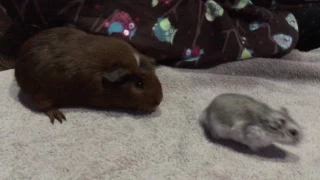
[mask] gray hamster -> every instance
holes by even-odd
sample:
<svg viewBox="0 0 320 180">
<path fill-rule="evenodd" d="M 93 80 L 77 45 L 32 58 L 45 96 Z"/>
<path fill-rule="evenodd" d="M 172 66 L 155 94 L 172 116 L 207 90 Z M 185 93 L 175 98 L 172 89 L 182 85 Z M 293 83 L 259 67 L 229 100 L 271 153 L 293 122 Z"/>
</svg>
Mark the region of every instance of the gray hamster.
<svg viewBox="0 0 320 180">
<path fill-rule="evenodd" d="M 226 93 L 217 96 L 201 114 L 199 120 L 203 126 L 210 134 L 213 138 L 230 139 L 241 143 L 249 147 L 253 151 L 257 151 L 261 148 L 266 147 L 274 143 L 277 143 L 291 145 L 295 145 L 300 142 L 302 135 L 301 128 L 290 116 L 287 109 L 282 107 L 278 110 L 273 109 L 266 104 L 258 101 L 251 97 L 245 95 L 230 93 Z"/>
</svg>

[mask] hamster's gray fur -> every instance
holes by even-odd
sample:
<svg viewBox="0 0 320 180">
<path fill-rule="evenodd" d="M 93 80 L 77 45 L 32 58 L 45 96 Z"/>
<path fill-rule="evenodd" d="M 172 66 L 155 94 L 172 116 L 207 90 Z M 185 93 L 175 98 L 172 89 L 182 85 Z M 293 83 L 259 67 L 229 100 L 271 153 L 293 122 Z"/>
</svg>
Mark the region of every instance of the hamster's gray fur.
<svg viewBox="0 0 320 180">
<path fill-rule="evenodd" d="M 276 142 L 283 144 L 294 145 L 300 142 L 302 135 L 301 128 L 290 116 L 287 109 L 282 107 L 277 111 L 266 104 L 246 95 L 231 93 L 227 93 L 217 96 L 203 112 L 200 116 L 200 121 L 206 130 L 208 130 L 213 138 L 232 139 L 248 146 L 251 150 L 256 151 L 263 147 L 266 147 Z"/>
</svg>

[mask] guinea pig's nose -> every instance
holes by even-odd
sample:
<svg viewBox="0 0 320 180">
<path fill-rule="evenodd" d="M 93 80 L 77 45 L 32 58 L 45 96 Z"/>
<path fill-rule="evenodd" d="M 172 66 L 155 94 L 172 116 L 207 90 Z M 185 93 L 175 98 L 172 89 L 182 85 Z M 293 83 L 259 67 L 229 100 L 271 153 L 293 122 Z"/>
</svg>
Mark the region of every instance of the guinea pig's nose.
<svg viewBox="0 0 320 180">
<path fill-rule="evenodd" d="M 155 106 L 159 106 L 161 102 L 162 101 L 155 101 L 154 104 Z"/>
</svg>

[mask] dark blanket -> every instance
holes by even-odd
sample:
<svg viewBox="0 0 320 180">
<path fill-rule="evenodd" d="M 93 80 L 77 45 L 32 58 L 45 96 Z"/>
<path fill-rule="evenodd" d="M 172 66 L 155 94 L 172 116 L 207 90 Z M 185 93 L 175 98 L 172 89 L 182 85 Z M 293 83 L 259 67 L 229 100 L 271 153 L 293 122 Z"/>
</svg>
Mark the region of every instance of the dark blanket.
<svg viewBox="0 0 320 180">
<path fill-rule="evenodd" d="M 320 6 L 320 1 L 318 0 L 251 0 L 255 5 L 262 6 L 270 9 L 279 10 L 292 10 L 297 9 L 308 8 L 313 7 Z"/>
<path fill-rule="evenodd" d="M 239 60 L 249 59 L 255 57 L 280 57 L 290 52 L 295 46 L 298 40 L 298 26 L 294 16 L 287 12 L 272 12 L 263 7 L 254 5 L 250 0 L 209 0 L 205 2 L 201 0 L 88 0 L 20 0 L 10 1 L 6 0 L 1 2 L 7 9 L 9 14 L 27 27 L 29 32 L 33 32 L 69 23 L 90 32 L 99 34 L 116 36 L 129 42 L 141 52 L 156 58 L 160 64 L 186 68 L 208 68 L 223 63 Z"/>
</svg>

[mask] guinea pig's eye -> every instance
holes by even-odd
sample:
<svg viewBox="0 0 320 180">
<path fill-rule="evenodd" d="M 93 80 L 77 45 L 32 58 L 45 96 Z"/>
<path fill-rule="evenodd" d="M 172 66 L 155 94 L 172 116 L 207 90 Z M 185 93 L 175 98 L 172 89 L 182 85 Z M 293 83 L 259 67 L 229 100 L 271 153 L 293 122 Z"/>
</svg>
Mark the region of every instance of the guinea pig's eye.
<svg viewBox="0 0 320 180">
<path fill-rule="evenodd" d="M 142 82 L 140 81 L 135 81 L 134 86 L 138 89 L 143 89 L 144 87 Z"/>
</svg>

